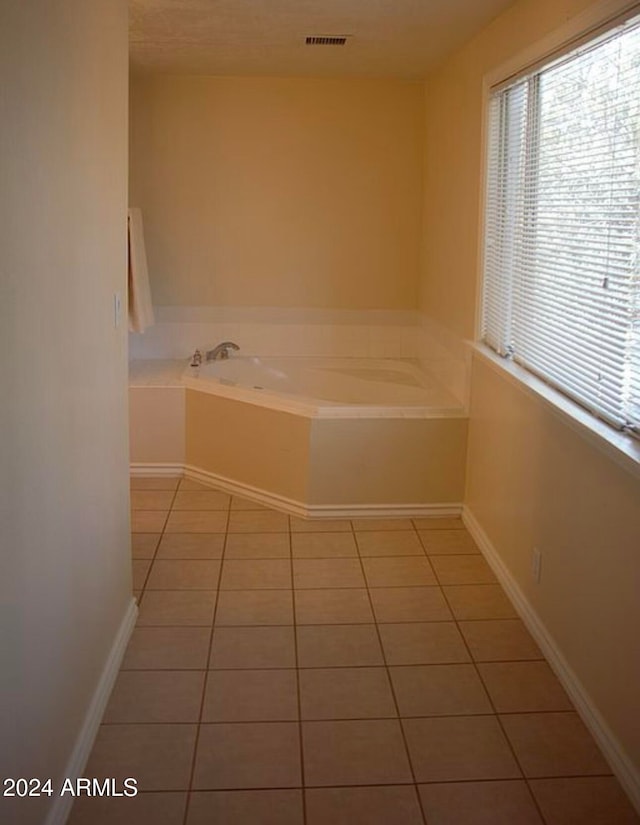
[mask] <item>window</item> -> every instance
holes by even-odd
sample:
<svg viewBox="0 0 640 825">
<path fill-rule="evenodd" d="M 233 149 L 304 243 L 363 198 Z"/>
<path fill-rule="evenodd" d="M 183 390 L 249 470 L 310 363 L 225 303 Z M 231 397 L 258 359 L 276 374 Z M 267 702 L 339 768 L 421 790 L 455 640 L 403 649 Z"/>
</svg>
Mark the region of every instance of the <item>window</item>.
<svg viewBox="0 0 640 825">
<path fill-rule="evenodd" d="M 499 354 L 520 364 L 617 428 L 640 434 L 640 23 L 637 18 L 610 34 L 492 91 L 490 99 L 485 241 L 482 340 Z"/>
</svg>

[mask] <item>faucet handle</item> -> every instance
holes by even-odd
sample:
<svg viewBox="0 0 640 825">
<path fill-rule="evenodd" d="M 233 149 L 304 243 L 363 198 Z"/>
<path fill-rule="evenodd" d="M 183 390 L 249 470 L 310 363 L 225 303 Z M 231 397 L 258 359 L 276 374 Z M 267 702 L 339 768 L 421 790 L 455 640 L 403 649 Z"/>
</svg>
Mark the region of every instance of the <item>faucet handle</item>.
<svg viewBox="0 0 640 825">
<path fill-rule="evenodd" d="M 196 349 L 192 357 L 190 364 L 191 367 L 196 367 L 201 365 L 202 361 L 202 354 L 200 350 Z"/>
</svg>

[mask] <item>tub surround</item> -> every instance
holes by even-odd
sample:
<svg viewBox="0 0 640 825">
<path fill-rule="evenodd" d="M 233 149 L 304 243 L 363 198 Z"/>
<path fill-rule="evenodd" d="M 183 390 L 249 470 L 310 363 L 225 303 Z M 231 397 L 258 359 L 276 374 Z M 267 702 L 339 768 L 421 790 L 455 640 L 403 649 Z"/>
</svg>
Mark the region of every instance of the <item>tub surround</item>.
<svg viewBox="0 0 640 825">
<path fill-rule="evenodd" d="M 205 349 L 217 341 L 232 340 L 240 344 L 242 355 L 278 356 L 367 357 L 417 357 L 420 317 L 416 312 L 392 311 L 318 310 L 313 308 L 192 306 L 156 306 L 155 311 L 157 323 L 143 334 L 129 334 L 130 356 L 133 360 L 187 358 L 195 348 Z"/>
<path fill-rule="evenodd" d="M 357 510 L 373 504 L 380 510 L 394 514 L 450 515 L 459 513 L 464 490 L 467 426 L 467 418 L 440 417 L 429 419 L 373 419 L 313 420 L 311 431 L 311 454 L 315 459 L 310 469 L 308 499 L 312 505 L 321 505 L 326 501 L 347 502 Z"/>
<path fill-rule="evenodd" d="M 131 361 L 129 365 L 129 432 L 130 462 L 133 467 L 156 465 L 181 467 L 185 462 L 185 392 L 181 378 L 186 361 L 166 359 Z"/>
<path fill-rule="evenodd" d="M 188 476 L 299 515 L 325 516 L 392 515 L 447 515 L 460 513 L 464 481 L 467 421 L 461 406 L 423 412 L 419 418 L 406 409 L 343 406 L 331 404 L 332 418 L 302 413 L 295 406 L 295 400 L 268 407 L 260 391 L 243 390 L 233 398 L 200 389 L 198 379 L 183 381 L 184 372 L 190 373 L 186 361 L 154 359 L 131 364 L 130 408 L 131 424 L 131 464 L 134 475 L 185 472 Z"/>
<path fill-rule="evenodd" d="M 468 397 L 470 349 L 444 327 L 420 313 L 405 311 L 367 310 L 322 310 L 310 308 L 254 307 L 203 307 L 155 306 L 156 324 L 144 333 L 129 335 L 131 363 L 188 359 L 197 348 L 204 351 L 217 341 L 231 340 L 240 344 L 242 356 L 279 356 L 379 358 L 408 358 L 417 360 L 425 372 L 433 376 L 466 408 Z M 151 367 L 145 367 L 145 374 L 151 373 Z"/>
<path fill-rule="evenodd" d="M 186 393 L 186 464 L 214 477 L 220 476 L 251 489 L 274 495 L 280 499 L 281 507 L 284 502 L 307 503 L 308 495 L 311 420 L 294 414 L 269 409 L 188 389 Z"/>
<path fill-rule="evenodd" d="M 186 359 L 147 359 L 133 360 L 129 362 L 129 388 L 150 387 L 178 388 L 182 386 L 182 376 L 187 362 Z"/>
<path fill-rule="evenodd" d="M 464 459 L 466 447 L 466 419 L 405 420 L 401 419 L 312 419 L 187 389 L 186 396 L 186 464 L 206 472 L 213 483 L 220 484 L 220 477 L 245 486 L 247 495 L 271 494 L 275 505 L 298 514 L 320 516 L 341 516 L 371 514 L 447 515 L 460 513 L 464 484 Z"/>
<path fill-rule="evenodd" d="M 183 387 L 177 384 L 160 386 L 131 386 L 129 392 L 130 448 L 130 460 L 133 464 L 142 463 L 172 463 L 183 464 L 185 457 L 185 393 Z"/>
</svg>

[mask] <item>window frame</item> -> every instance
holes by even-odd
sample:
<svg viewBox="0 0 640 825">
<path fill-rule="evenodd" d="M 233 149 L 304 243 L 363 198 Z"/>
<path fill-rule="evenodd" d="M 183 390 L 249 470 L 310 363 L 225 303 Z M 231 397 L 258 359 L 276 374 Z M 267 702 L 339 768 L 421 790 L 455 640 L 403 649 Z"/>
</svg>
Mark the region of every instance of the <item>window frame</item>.
<svg viewBox="0 0 640 825">
<path fill-rule="evenodd" d="M 473 349 L 474 355 L 506 377 L 509 381 L 536 399 L 624 467 L 640 477 L 640 442 L 636 435 L 618 429 L 588 410 L 541 377 L 509 358 L 500 355 L 482 341 L 484 292 L 485 288 L 485 224 L 488 196 L 489 130 L 490 104 L 492 94 L 541 69 L 560 62 L 577 50 L 607 36 L 640 14 L 640 6 L 636 0 L 630 3 L 623 0 L 603 0 L 509 60 L 484 75 L 482 83 L 482 103 L 479 230 L 478 234 L 477 279 L 478 284 Z"/>
</svg>

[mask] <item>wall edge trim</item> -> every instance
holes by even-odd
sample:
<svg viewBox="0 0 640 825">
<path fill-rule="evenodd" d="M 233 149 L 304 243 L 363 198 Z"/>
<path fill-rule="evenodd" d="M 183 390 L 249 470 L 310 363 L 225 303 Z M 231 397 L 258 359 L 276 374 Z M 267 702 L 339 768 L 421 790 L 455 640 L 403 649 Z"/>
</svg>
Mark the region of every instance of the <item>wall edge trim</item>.
<svg viewBox="0 0 640 825">
<path fill-rule="evenodd" d="M 465 503 L 462 513 L 463 522 L 467 528 L 510 599 L 523 622 L 541 649 L 552 669 L 567 692 L 581 718 L 601 749 L 613 772 L 628 795 L 633 806 L 640 814 L 640 773 L 626 753 L 621 744 L 598 709 L 584 686 L 568 662 L 538 614 L 533 607 L 502 560 L 497 550 L 469 507 Z"/>
<path fill-rule="evenodd" d="M 131 476 L 140 477 L 157 475 L 164 476 L 175 476 L 183 473 L 186 477 L 225 491 L 231 494 L 241 496 L 293 515 L 305 518 L 356 518 L 379 517 L 445 517 L 460 516 L 462 512 L 462 502 L 445 503 L 433 502 L 400 504 L 396 503 L 359 503 L 316 505 L 298 501 L 209 472 L 188 464 L 136 463 L 130 465 Z"/>
<path fill-rule="evenodd" d="M 65 768 L 64 777 L 74 780 L 82 775 L 90 754 L 128 643 L 136 622 L 138 611 L 136 600 L 132 598 L 127 607 L 114 638 L 99 679 L 90 701 L 81 727 L 77 737 L 70 757 Z M 58 794 L 44 821 L 45 825 L 64 825 L 68 818 L 75 798 L 71 795 L 59 796 Z"/>
</svg>

